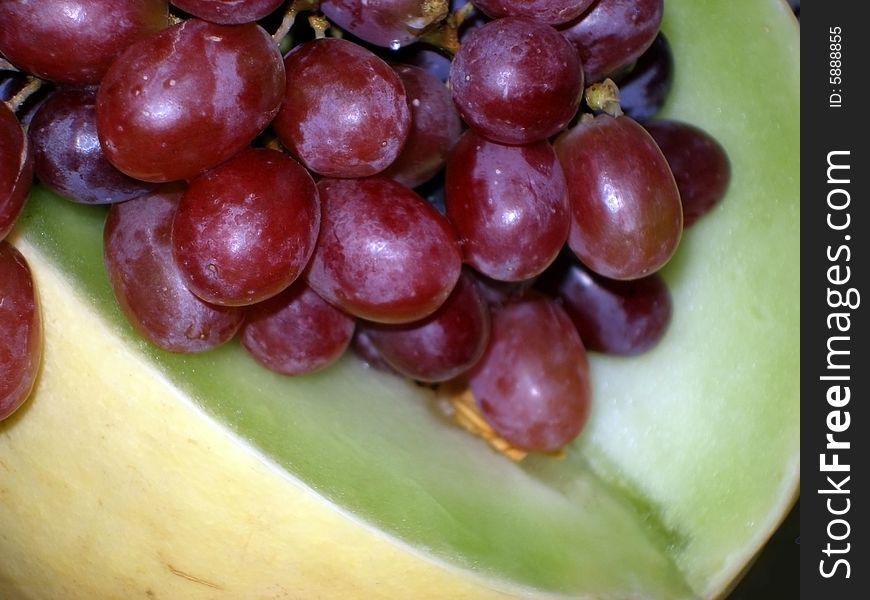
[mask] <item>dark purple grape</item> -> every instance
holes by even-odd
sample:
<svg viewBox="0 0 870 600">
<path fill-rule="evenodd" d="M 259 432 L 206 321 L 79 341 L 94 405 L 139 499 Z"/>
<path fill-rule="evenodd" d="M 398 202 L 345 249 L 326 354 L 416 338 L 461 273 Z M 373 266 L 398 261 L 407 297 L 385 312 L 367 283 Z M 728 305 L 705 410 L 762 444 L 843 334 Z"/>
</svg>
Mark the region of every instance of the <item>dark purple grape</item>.
<svg viewBox="0 0 870 600">
<path fill-rule="evenodd" d="M 33 154 L 28 138 L 12 110 L 5 103 L 0 102 L 0 173 L 0 240 L 4 239 L 9 233 L 22 210 L 32 183 L 33 165 Z"/>
<path fill-rule="evenodd" d="M 43 334 L 39 303 L 30 268 L 21 253 L 6 241 L 0 240 L 0 422 L 14 413 L 29 397 L 35 382 L 42 356 Z"/>
<path fill-rule="evenodd" d="M 673 173 L 681 197 L 685 227 L 692 225 L 700 218 L 712 210 L 724 197 L 730 181 L 730 162 L 724 149 L 716 140 L 703 130 L 689 124 L 667 120 L 663 120 L 645 124 L 646 128 L 658 145 L 665 157 Z"/>
<path fill-rule="evenodd" d="M 189 19 L 130 47 L 114 62 L 100 85 L 97 100 L 98 132 L 107 158 L 120 170 L 135 178 L 155 182 L 189 179 L 229 158 L 246 147 L 269 123 L 277 113 L 284 93 L 284 70 L 278 47 L 264 30 L 255 24 L 222 26 L 195 19 Z"/>
<path fill-rule="evenodd" d="M 463 273 L 453 291 L 441 307 L 428 317 L 420 321 L 406 324 L 390 325 L 367 323 L 364 327 L 372 344 L 387 363 L 397 371 L 415 380 L 426 382 L 439 382 L 451 379 L 465 372 L 479 360 L 488 343 L 490 320 L 488 307 L 479 292 L 471 275 Z"/>
<path fill-rule="evenodd" d="M 452 64 L 449 78 L 454 100 L 461 115 L 470 126 L 492 140 L 508 144 L 523 144 L 542 140 L 562 130 L 575 115 L 582 99 L 583 83 L 582 67 L 577 53 L 567 40 L 550 26 L 525 19 L 512 17 L 497 20 L 470 32 L 463 42 Z"/>
<path fill-rule="evenodd" d="M 536 287 L 557 299 L 575 325 L 587 350 L 622 356 L 633 356 L 643 353 L 655 346 L 666 332 L 672 313 L 671 299 L 667 286 L 658 273 L 630 281 L 620 281 L 605 278 L 586 269 L 572 257 L 565 254 L 548 271 L 537 280 Z"/>
<path fill-rule="evenodd" d="M 646 121 L 652 118 L 662 109 L 670 91 L 673 79 L 673 60 L 669 44 L 663 34 L 659 33 L 653 43 L 638 59 L 630 71 L 618 79 L 620 104 L 624 114 L 638 121 Z"/>
<path fill-rule="evenodd" d="M 411 114 L 402 82 L 397 73 L 371 52 L 347 40 L 325 38 L 297 46 L 284 58 L 287 75 L 286 97 L 273 126 L 281 141 L 289 151 L 311 170 L 328 177 L 363 177 L 382 172 L 396 159 L 408 135 L 411 123 Z"/>
<path fill-rule="evenodd" d="M 553 261 L 566 241 L 570 224 L 567 187 L 562 169 L 551 145 L 546 140 L 522 146 L 509 146 L 492 142 L 470 130 L 465 132 L 448 159 L 445 193 L 447 214 L 459 236 L 465 261 L 486 276 L 502 281 L 516 281 L 528 279 L 539 274 Z"/>
<path fill-rule="evenodd" d="M 514 301 L 493 312 L 489 345 L 483 357 L 471 371 L 469 381 L 471 390 L 483 417 L 495 431 L 512 445 L 525 450 L 547 452 L 561 449 L 578 435 L 589 415 L 590 388 L 586 353 L 582 342 L 568 316 L 552 299 L 530 294 L 523 299 Z"/>
<path fill-rule="evenodd" d="M 61 89 L 52 93 L 38 109 L 29 128 L 29 136 L 34 154 L 34 170 L 40 181 L 60 195 L 75 202 L 90 204 L 104 204 L 125 201 L 143 194 L 153 189 L 154 185 L 131 178 L 118 170 L 106 159 L 99 142 L 96 118 L 96 91 L 91 89 Z"/>
<path fill-rule="evenodd" d="M 407 139 L 398 157 L 382 174 L 409 187 L 417 187 L 432 178 L 444 165 L 448 152 L 458 139 L 462 130 L 461 122 L 455 109 L 449 92 L 443 83 L 420 68 L 408 65 L 397 65 L 393 67 L 400 77 L 405 89 L 411 112 L 411 125 Z"/>
<path fill-rule="evenodd" d="M 555 148 L 567 179 L 572 215 L 572 221 L 568 241 L 569 246 L 586 266 L 605 277 L 624 280 L 646 276 L 661 268 L 675 252 L 682 234 L 682 213 L 679 192 L 668 164 L 652 137 L 636 122 L 626 116 L 614 117 L 605 114 L 580 123 L 557 140 Z"/>
<path fill-rule="evenodd" d="M 8 60 L 24 70 L 45 79 L 72 84 L 95 84 L 99 82 L 115 58 L 130 45 L 159 31 L 168 25 L 168 5 L 166 0 L 4 0 L 0 6 L 0 51 Z"/>
<path fill-rule="evenodd" d="M 121 308 L 131 323 L 144 338 L 160 348 L 173 352 L 201 352 L 215 348 L 232 338 L 242 323 L 244 314 L 242 309 L 209 305 L 188 290 L 172 256 L 171 239 L 172 220 L 182 195 L 180 186 L 162 189 L 123 203 L 113 204 L 109 211 L 104 230 L 104 259 L 112 288 Z"/>
<path fill-rule="evenodd" d="M 310 174 L 293 159 L 275 150 L 258 148 L 247 150 L 193 180 L 184 195 L 175 215 L 172 230 L 173 252 L 187 286 L 199 297 L 211 303 L 232 306 L 255 304 L 277 294 L 286 288 L 299 276 L 311 257 L 319 231 L 320 215 L 317 188 Z"/>
<path fill-rule="evenodd" d="M 266 17 L 277 9 L 286 0 L 171 0 L 171 4 L 194 16 L 214 23 L 230 25 L 252 23 Z"/>
<path fill-rule="evenodd" d="M 460 275 L 461 261 L 457 242 L 448 222 L 437 211 L 411 190 L 394 181 L 379 177 L 356 180 L 320 180 L 319 185 L 322 210 L 321 233 L 307 274 L 309 285 L 323 298 L 354 316 L 376 322 L 397 323 L 417 321 L 433 313 L 448 297 Z"/>
<path fill-rule="evenodd" d="M 446 17 L 448 12 L 448 0 L 321 0 L 320 7 L 324 14 L 336 25 L 360 39 L 375 45 L 390 48 L 394 50 L 417 40 L 428 27 Z"/>
<path fill-rule="evenodd" d="M 412 46 L 415 51 L 396 57 L 400 62 L 414 65 L 422 69 L 442 82 L 446 82 L 449 76 L 451 60 L 434 50 Z"/>
<path fill-rule="evenodd" d="M 344 352 L 350 343 L 355 327 L 355 320 L 323 300 L 303 282 L 299 281 L 278 295 L 247 309 L 246 321 L 240 333 L 242 343 L 255 359 L 271 370 L 288 375 L 298 375 L 319 371 L 334 363 Z"/>
<path fill-rule="evenodd" d="M 518 2 L 514 0 L 472 0 L 473 4 L 491 18 L 499 18 L 511 16 L 524 17 L 543 23 L 553 25 L 565 23 L 579 16 L 592 4 L 595 0 L 527 0 Z"/>
<path fill-rule="evenodd" d="M 599 0 L 575 21 L 559 27 L 564 36 L 575 46 L 582 62 L 587 84 L 597 82 L 616 73 L 636 61 L 652 43 L 659 30 L 663 14 L 663 0 Z"/>
</svg>

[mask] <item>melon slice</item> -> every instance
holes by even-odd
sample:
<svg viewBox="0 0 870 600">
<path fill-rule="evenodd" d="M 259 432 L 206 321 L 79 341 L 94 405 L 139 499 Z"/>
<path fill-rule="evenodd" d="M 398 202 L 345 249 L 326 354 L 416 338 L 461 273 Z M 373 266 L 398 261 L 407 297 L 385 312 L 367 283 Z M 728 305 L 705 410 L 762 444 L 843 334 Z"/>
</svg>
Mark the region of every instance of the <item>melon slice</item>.
<svg viewBox="0 0 870 600">
<path fill-rule="evenodd" d="M 733 181 L 727 198 L 719 208 L 687 232 L 677 256 L 664 273 L 674 292 L 675 321 L 656 350 L 638 359 L 591 358 L 595 406 L 588 428 L 560 460 L 533 457 L 515 465 L 442 418 L 429 391 L 373 371 L 350 358 L 323 374 L 293 380 L 266 372 L 234 343 L 203 356 L 176 356 L 153 349 L 135 335 L 118 311 L 102 267 L 101 231 L 104 212 L 62 201 L 41 188 L 33 192 L 12 241 L 30 261 L 43 302 L 46 354 L 34 396 L 0 430 L 0 598 L 55 598 L 671 598 L 716 597 L 739 574 L 794 501 L 799 477 L 799 34 L 787 5 L 779 0 L 667 0 L 664 26 L 677 59 L 675 89 L 666 113 L 706 128 L 724 144 L 732 160 Z"/>
</svg>

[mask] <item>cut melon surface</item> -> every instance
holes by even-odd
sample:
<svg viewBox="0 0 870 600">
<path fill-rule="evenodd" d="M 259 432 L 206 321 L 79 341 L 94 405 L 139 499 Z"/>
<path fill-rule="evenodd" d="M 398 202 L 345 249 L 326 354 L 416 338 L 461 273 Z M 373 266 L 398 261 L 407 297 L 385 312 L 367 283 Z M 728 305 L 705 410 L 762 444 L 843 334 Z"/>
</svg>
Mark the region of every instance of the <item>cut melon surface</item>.
<svg viewBox="0 0 870 600">
<path fill-rule="evenodd" d="M 663 343 L 645 357 L 627 359 L 591 358 L 595 405 L 588 428 L 560 460 L 537 457 L 516 465 L 441 417 L 428 390 L 378 373 L 349 358 L 323 374 L 294 379 L 270 373 L 248 358 L 236 342 L 206 355 L 177 356 L 155 350 L 137 337 L 116 308 L 101 261 L 102 209 L 72 205 L 36 188 L 12 240 L 32 265 L 43 306 L 46 352 L 34 397 L 0 429 L 0 598 L 487 598 L 510 597 L 681 598 L 717 596 L 741 570 L 782 518 L 796 492 L 799 473 L 799 96 L 798 31 L 786 4 L 775 0 L 667 0 L 664 26 L 677 60 L 675 89 L 666 114 L 701 126 L 722 141 L 732 160 L 733 181 L 725 203 L 687 232 L 677 256 L 664 272 L 674 294 L 674 321 Z"/>
</svg>

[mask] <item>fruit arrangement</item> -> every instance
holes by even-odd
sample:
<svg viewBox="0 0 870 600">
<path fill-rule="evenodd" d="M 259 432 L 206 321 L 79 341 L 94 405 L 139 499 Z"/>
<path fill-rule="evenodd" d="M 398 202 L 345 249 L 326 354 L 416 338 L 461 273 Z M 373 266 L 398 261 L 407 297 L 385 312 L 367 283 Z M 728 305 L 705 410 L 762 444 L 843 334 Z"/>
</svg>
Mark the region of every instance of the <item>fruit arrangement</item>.
<svg viewBox="0 0 870 600">
<path fill-rule="evenodd" d="M 164 596 L 301 597 L 479 597 L 544 593 L 603 596 L 685 597 L 715 595 L 735 576 L 789 504 L 797 478 L 796 374 L 796 280 L 788 258 L 768 268 L 796 244 L 797 206 L 790 203 L 789 135 L 796 135 L 795 30 L 778 3 L 756 7 L 773 40 L 742 39 L 746 52 L 761 43 L 768 56 L 751 82 L 778 77 L 788 106 L 753 95 L 751 112 L 733 105 L 746 97 L 723 85 L 699 86 L 725 42 L 703 9 L 671 0 L 662 25 L 674 49 L 675 90 L 664 112 L 714 131 L 730 155 L 735 176 L 725 202 L 685 235 L 675 256 L 681 225 L 661 202 L 657 245 L 634 239 L 641 262 L 608 261 L 627 249 L 616 244 L 603 258 L 585 245 L 592 234 L 573 222 L 568 245 L 589 267 L 615 278 L 636 279 L 670 262 L 661 273 L 673 296 L 674 319 L 664 339 L 641 358 L 589 356 L 594 405 L 570 411 L 585 430 L 575 443 L 526 441 L 483 405 L 489 425 L 527 449 L 562 449 L 562 459 L 531 455 L 517 466 L 445 420 L 429 389 L 374 371 L 351 358 L 302 379 L 267 372 L 256 361 L 288 374 L 296 368 L 271 330 L 290 295 L 327 314 L 334 308 L 373 322 L 364 332 L 394 369 L 404 358 L 395 326 L 418 320 L 476 287 L 447 239 L 435 244 L 446 262 L 418 285 L 431 289 L 423 300 L 391 299 L 395 282 L 358 295 L 367 278 L 347 286 L 334 249 L 313 243 L 312 230 L 343 227 L 364 214 L 385 227 L 395 213 L 380 214 L 372 197 L 387 197 L 428 229 L 413 239 L 440 239 L 444 219 L 401 184 L 374 175 L 396 161 L 397 148 L 370 141 L 408 133 L 363 131 L 360 139 L 337 144 L 362 150 L 349 158 L 300 133 L 299 123 L 321 128 L 354 112 L 336 102 L 312 103 L 326 78 L 341 78 L 340 64 L 371 59 L 345 40 L 329 38 L 300 45 L 285 56 L 284 70 L 296 69 L 298 106 L 259 94 L 258 125 L 238 135 L 245 146 L 271 119 L 281 144 L 320 179 L 317 184 L 273 143 L 239 154 L 239 141 L 199 126 L 186 131 L 129 131 L 152 114 L 140 106 L 127 121 L 117 90 L 137 91 L 122 63 L 136 61 L 135 74 L 174 44 L 157 41 L 149 53 L 123 54 L 108 70 L 96 96 L 103 150 L 146 190 L 150 205 L 125 199 L 106 212 L 60 199 L 43 187 L 35 187 L 10 239 L 31 266 L 43 314 L 44 358 L 32 398 L 2 424 L 4 555 L 16 557 L 0 575 L 0 589 L 12 596 Z M 285 238 L 287 227 L 310 223 L 291 236 L 304 241 L 285 252 L 294 272 L 255 277 L 234 290 L 199 248 L 226 237 L 197 228 L 205 201 L 233 187 L 234 178 L 261 185 L 260 197 L 283 185 L 302 190 L 292 210 L 308 218 L 263 220 L 254 225 Z M 460 62 L 487 38 L 481 33 L 464 38 L 449 77 L 458 111 L 472 126 L 456 147 L 478 155 L 487 144 L 507 153 L 515 143 L 533 144 L 567 126 L 576 109 L 538 99 L 539 112 L 515 106 L 519 121 L 507 127 L 478 113 L 480 85 L 462 92 L 462 81 L 486 78 Z M 140 338 L 120 313 L 165 323 L 168 310 L 138 292 L 119 293 L 144 273 L 176 278 L 161 265 L 181 263 L 185 285 L 208 304 L 202 333 L 184 336 L 214 349 L 181 355 Z M 559 330 L 572 330 L 566 310 L 532 293 L 492 313 L 491 354 L 513 331 L 559 343 Z M 555 145 L 569 182 L 582 181 L 585 166 L 572 157 L 600 129 L 618 137 L 627 118 L 602 115 L 578 124 Z M 171 241 L 130 259 L 125 234 L 167 231 L 167 214 L 173 215 Z M 500 39 L 540 29 L 522 18 L 495 19 Z M 469 186 L 448 165 L 446 214 L 461 223 L 451 199 Z M 266 44 L 242 25 L 230 42 L 264 50 L 257 65 L 271 64 Z M 338 316 L 336 341 L 326 352 L 330 363 L 348 345 L 353 322 Z M 409 104 L 387 99 L 376 108 L 392 111 L 377 121 L 401 128 Z M 742 7 L 713 5 L 720 26 L 735 36 Z M 397 72 L 380 73 L 386 97 L 410 85 Z M 261 91 L 280 79 L 278 66 L 255 70 Z M 206 163 L 188 149 L 204 134 L 212 141 Z M 485 260 L 486 243 L 468 263 L 508 280 Z M 473 394 L 489 397 L 484 367 L 470 381 Z M 739 135 L 717 119 L 736 110 L 744 117 Z M 323 2 L 323 13 L 341 26 L 340 2 Z M 555 92 L 569 98 L 583 87 L 567 78 Z M 287 288 L 305 268 L 310 291 Z M 456 370 L 435 365 L 432 380 L 452 379 Z M 254 317 L 240 318 L 239 306 L 262 301 Z M 171 31 L 211 27 L 191 18 Z M 755 437 L 765 438 L 764 456 L 753 455 Z M 144 271 L 125 271 L 140 258 L 151 261 Z M 251 122 L 251 116 L 229 113 L 223 121 Z M 186 191 L 162 182 L 191 179 Z M 235 279 L 255 269 L 241 261 Z M 241 344 L 224 343 L 240 329 Z M 619 230 L 595 246 L 628 234 Z M 541 261 L 554 260 L 560 242 Z M 316 193 L 321 213 L 309 208 Z"/>
</svg>

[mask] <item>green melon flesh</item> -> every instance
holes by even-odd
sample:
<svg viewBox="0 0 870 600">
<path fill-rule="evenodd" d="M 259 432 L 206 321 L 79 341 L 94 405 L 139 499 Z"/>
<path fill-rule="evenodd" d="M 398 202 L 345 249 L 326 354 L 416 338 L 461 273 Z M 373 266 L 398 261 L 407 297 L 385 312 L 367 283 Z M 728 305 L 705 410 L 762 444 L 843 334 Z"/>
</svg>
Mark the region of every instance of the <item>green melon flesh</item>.
<svg viewBox="0 0 870 600">
<path fill-rule="evenodd" d="M 42 189 L 34 190 L 14 240 L 62 269 L 86 304 L 141 361 L 158 368 L 173 385 L 292 476 L 353 515 L 427 555 L 490 580 L 493 586 L 525 595 L 668 598 L 716 596 L 737 575 L 775 527 L 796 494 L 799 471 L 799 34 L 787 5 L 779 0 L 667 0 L 664 27 L 675 52 L 677 81 L 666 114 L 704 127 L 722 142 L 732 159 L 733 179 L 726 202 L 685 234 L 679 253 L 664 272 L 674 295 L 674 322 L 665 340 L 650 354 L 632 359 L 591 358 L 595 405 L 589 427 L 561 460 L 531 458 L 517 466 L 439 416 L 428 392 L 347 359 L 326 373 L 298 379 L 283 378 L 258 367 L 235 342 L 208 355 L 180 356 L 159 352 L 137 338 L 118 311 L 101 264 L 102 210 L 63 202 Z"/>
</svg>

